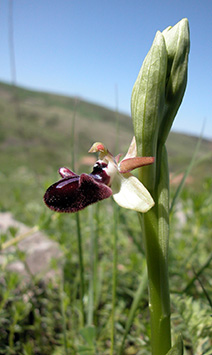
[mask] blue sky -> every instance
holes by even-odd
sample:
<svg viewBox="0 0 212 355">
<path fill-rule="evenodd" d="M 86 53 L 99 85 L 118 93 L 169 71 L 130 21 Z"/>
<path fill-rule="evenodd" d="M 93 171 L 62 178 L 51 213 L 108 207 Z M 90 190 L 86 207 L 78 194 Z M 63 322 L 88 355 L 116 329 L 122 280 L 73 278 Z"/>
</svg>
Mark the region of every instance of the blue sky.
<svg viewBox="0 0 212 355">
<path fill-rule="evenodd" d="M 189 64 L 189 73 L 187 89 L 182 105 L 175 120 L 174 129 L 178 131 L 199 135 L 205 120 L 204 135 L 212 140 L 212 15 L 212 0 L 157 1 L 153 0 L 144 1 L 139 0 L 19 0 L 13 0 L 13 7 L 14 47 L 16 68 L 16 84 L 34 89 L 79 96 L 87 100 L 115 109 L 118 96 L 118 111 L 130 113 L 131 92 L 142 63 L 150 47 L 156 32 L 176 23 L 186 16 L 190 22 L 191 45 Z M 11 82 L 10 53 L 8 39 L 9 0 L 0 1 L 0 80 Z"/>
</svg>

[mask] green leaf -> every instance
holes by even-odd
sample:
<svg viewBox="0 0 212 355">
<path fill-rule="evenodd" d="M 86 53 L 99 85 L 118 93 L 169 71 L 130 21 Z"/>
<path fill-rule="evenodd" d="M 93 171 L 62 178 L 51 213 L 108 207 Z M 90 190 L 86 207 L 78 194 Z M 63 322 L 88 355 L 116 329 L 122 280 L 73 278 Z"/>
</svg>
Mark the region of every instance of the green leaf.
<svg viewBox="0 0 212 355">
<path fill-rule="evenodd" d="M 95 340 L 96 334 L 96 330 L 94 326 L 89 326 L 82 328 L 80 331 L 80 333 L 81 335 L 90 347 L 94 347 Z"/>
<path fill-rule="evenodd" d="M 183 341 L 181 336 L 179 336 L 176 343 L 175 344 L 168 352 L 166 355 L 183 355 Z"/>
<path fill-rule="evenodd" d="M 121 345 L 118 353 L 119 355 L 123 353 L 124 346 L 128 333 L 129 335 L 130 328 L 133 322 L 136 312 L 138 308 L 138 305 L 144 295 L 144 292 L 147 288 L 147 271 L 145 268 L 142 274 L 142 277 L 137 290 L 134 295 L 133 301 L 130 309 L 126 323 L 123 337 Z"/>
<path fill-rule="evenodd" d="M 176 201 L 180 194 L 184 186 L 186 179 L 190 173 L 196 161 L 196 158 L 198 153 L 200 149 L 200 147 L 202 140 L 202 134 L 201 134 L 198 140 L 192 157 L 191 160 L 186 169 L 180 183 L 179 184 L 173 198 L 170 208 L 170 213 L 172 212 L 175 205 Z"/>
</svg>

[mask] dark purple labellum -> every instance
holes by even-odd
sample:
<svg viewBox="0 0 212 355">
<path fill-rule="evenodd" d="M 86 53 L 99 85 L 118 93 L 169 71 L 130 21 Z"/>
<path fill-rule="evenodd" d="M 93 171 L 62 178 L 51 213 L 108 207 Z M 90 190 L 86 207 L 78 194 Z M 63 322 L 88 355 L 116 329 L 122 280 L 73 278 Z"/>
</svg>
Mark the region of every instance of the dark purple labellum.
<svg viewBox="0 0 212 355">
<path fill-rule="evenodd" d="M 112 189 L 106 184 L 109 184 L 110 178 L 103 169 L 108 165 L 103 163 L 97 162 L 94 166 L 93 170 L 91 174 L 84 174 L 78 175 L 66 168 L 60 168 L 59 173 L 63 178 L 49 187 L 46 192 L 44 196 L 44 201 L 49 208 L 55 211 L 62 212 L 76 212 L 83 209 L 89 205 L 101 200 L 108 198 L 112 195 Z"/>
</svg>

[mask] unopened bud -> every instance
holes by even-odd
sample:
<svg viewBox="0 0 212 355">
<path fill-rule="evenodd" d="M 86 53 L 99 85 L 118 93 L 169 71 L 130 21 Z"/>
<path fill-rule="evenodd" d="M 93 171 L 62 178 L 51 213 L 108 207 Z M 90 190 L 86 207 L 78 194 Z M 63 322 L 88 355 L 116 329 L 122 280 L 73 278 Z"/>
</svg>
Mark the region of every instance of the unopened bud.
<svg viewBox="0 0 212 355">
<path fill-rule="evenodd" d="M 165 143 L 174 119 L 182 100 L 186 86 L 187 80 L 187 70 L 189 47 L 189 28 L 187 19 L 183 19 L 173 27 L 169 27 L 162 32 L 157 32 L 151 48 L 144 61 L 132 91 L 131 106 L 132 116 L 137 147 L 137 152 L 138 156 L 153 156 L 156 160 L 156 164 L 148 167 L 141 171 L 142 176 L 142 180 L 150 190 L 154 189 L 156 180 L 156 171 L 158 164 L 160 164 L 160 156 L 161 148 Z"/>
<path fill-rule="evenodd" d="M 145 59 L 133 88 L 131 102 L 131 107 L 134 130 L 137 146 L 137 152 L 138 156 L 152 156 L 156 157 L 158 135 L 160 119 L 162 119 L 165 95 L 165 87 L 167 64 L 167 52 L 164 38 L 161 32 L 158 31 L 153 42 L 152 46 Z M 148 181 L 148 185 L 150 189 L 154 186 L 155 165 L 144 168 L 151 172 L 148 176 L 151 176 L 152 181 Z"/>
<path fill-rule="evenodd" d="M 189 25 L 187 19 L 183 19 L 172 27 L 166 28 L 162 33 L 164 37 L 166 45 L 168 57 L 167 70 L 167 76 L 165 94 L 165 103 L 163 117 L 162 121 L 160 125 L 159 139 L 161 139 L 161 143 L 165 143 L 170 130 L 174 119 L 177 112 L 182 101 L 186 86 L 187 81 L 188 56 L 190 47 L 189 32 Z"/>
</svg>

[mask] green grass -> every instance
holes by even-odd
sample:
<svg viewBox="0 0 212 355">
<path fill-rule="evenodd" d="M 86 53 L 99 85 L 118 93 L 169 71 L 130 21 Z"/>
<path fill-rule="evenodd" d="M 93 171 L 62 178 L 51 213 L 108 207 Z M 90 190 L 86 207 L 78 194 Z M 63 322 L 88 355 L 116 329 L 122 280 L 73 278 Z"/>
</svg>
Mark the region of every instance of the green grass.
<svg viewBox="0 0 212 355">
<path fill-rule="evenodd" d="M 82 165 L 81 160 L 94 141 L 103 141 L 113 153 L 116 146 L 116 112 L 81 100 L 76 104 L 75 99 L 67 97 L 17 88 L 0 83 L 0 183 L 1 187 L 0 210 L 12 212 L 16 218 L 31 226 L 38 225 L 51 238 L 57 241 L 64 253 L 63 281 L 55 280 L 46 286 L 41 280 L 33 279 L 29 285 L 23 286 L 18 276 L 2 269 L 0 281 L 0 354 L 28 354 L 45 355 L 74 354 L 85 355 L 98 354 L 105 355 L 110 354 L 111 339 L 112 291 L 113 246 L 113 200 L 109 199 L 100 203 L 94 208 L 88 208 L 80 212 L 84 269 L 85 293 L 84 297 L 85 313 L 85 326 L 83 326 L 80 296 L 80 280 L 79 257 L 77 238 L 77 227 L 75 215 L 54 213 L 48 210 L 42 200 L 46 188 L 59 178 L 57 171 L 59 167 L 66 166 L 71 168 L 73 139 L 71 130 L 73 117 L 76 113 L 75 132 L 75 160 L 76 172 L 91 171 L 91 166 Z M 212 181 L 210 177 L 212 172 L 211 155 L 211 142 L 203 140 L 198 156 L 201 160 L 193 169 L 191 173 L 192 180 L 184 189 L 171 218 L 170 253 L 170 283 L 172 307 L 173 338 L 182 333 L 185 346 L 185 355 L 210 355 L 211 343 L 211 306 L 212 292 L 211 283 L 212 275 L 210 257 L 211 246 L 212 214 Z M 150 333 L 147 290 L 147 285 L 141 283 L 141 275 L 145 278 L 145 260 L 142 240 L 140 240 L 140 228 L 136 212 L 119 209 L 117 236 L 117 246 L 118 250 L 117 267 L 116 305 L 114 314 L 115 326 L 114 354 L 118 352 L 126 335 L 124 354 L 150 355 L 149 337 Z M 198 138 L 171 132 L 168 142 L 169 159 L 171 171 L 176 174 L 183 172 L 191 159 Z M 132 123 L 128 116 L 119 114 L 119 132 L 120 152 L 125 153 L 132 136 Z M 14 231 L 10 230 L 2 238 L 3 242 L 14 237 Z M 17 252 L 9 254 L 8 262 L 20 258 Z M 179 222 L 179 214 L 183 214 L 184 223 Z M 139 308 L 131 309 L 131 305 L 137 303 Z M 92 318 L 94 327 L 89 326 Z M 125 334 L 126 323 L 129 331 Z M 19 100 L 14 101 L 14 95 Z M 139 286 L 141 291 L 136 293 Z"/>
<path fill-rule="evenodd" d="M 95 141 L 102 141 L 114 153 L 116 149 L 117 131 L 117 112 L 80 100 L 76 105 L 76 99 L 57 95 L 32 91 L 20 88 L 14 88 L 9 85 L 0 83 L 0 167 L 0 181 L 2 190 L 0 204 L 1 210 L 10 210 L 19 216 L 24 214 L 19 213 L 22 202 L 26 205 L 33 202 L 39 204 L 42 199 L 43 193 L 48 184 L 58 179 L 57 169 L 63 165 L 71 168 L 72 126 L 72 119 L 75 114 L 75 138 L 76 172 L 89 172 L 92 167 L 83 165 L 81 159 L 87 156 L 87 151 Z M 178 174 L 183 172 L 191 159 L 198 138 L 171 132 L 168 142 L 169 161 L 171 173 Z M 203 190 L 204 178 L 212 175 L 212 161 L 211 142 L 203 140 L 200 149 L 198 158 L 202 159 L 192 171 L 192 178 L 188 185 L 195 191 Z M 119 153 L 125 153 L 133 134 L 131 118 L 120 113 L 118 117 L 119 123 Z M 24 221 L 33 224 L 37 221 L 29 220 L 23 216 Z"/>
<path fill-rule="evenodd" d="M 32 354 L 62 354 L 64 347 L 63 327 L 64 323 L 63 312 L 65 316 L 65 324 L 68 354 L 81 354 L 79 350 L 89 346 L 81 335 L 81 331 L 90 332 L 89 323 L 89 309 L 90 277 L 93 266 L 90 255 L 91 246 L 90 217 L 92 212 L 95 230 L 98 222 L 98 250 L 97 273 L 95 280 L 95 295 L 93 313 L 93 323 L 95 327 L 95 334 L 90 347 L 99 350 L 90 354 L 110 354 L 110 339 L 111 333 L 113 246 L 113 232 L 111 200 L 101 202 L 98 206 L 98 218 L 96 214 L 97 208 L 92 211 L 88 208 L 80 213 L 82 236 L 82 244 L 84 259 L 85 296 L 84 296 L 86 315 L 85 327 L 82 326 L 82 317 L 80 301 L 80 281 L 77 239 L 77 230 L 74 215 L 58 215 L 43 209 L 41 205 L 31 207 L 27 206 L 27 214 L 40 215 L 39 225 L 50 237 L 59 242 L 64 254 L 64 277 L 63 287 L 61 291 L 60 280 L 56 280 L 47 287 L 39 280 L 31 281 L 30 285 L 20 288 L 21 283 L 13 274 L 5 273 L 0 284 L 0 328 L 2 351 L 9 349 L 8 353 L 23 353 L 23 347 L 32 346 Z M 211 204 L 207 197 L 211 194 L 212 180 L 205 192 L 194 199 L 185 194 L 181 200 L 181 212 L 185 214 L 187 221 L 183 226 L 179 223 L 177 215 L 172 215 L 170 243 L 170 281 L 172 312 L 172 320 L 174 332 L 174 340 L 181 332 L 187 349 L 186 355 L 194 354 L 199 355 L 207 353 L 211 347 L 211 307 L 199 282 L 195 275 L 197 273 L 211 300 L 212 296 L 212 290 L 210 282 L 212 275 L 210 263 L 202 270 L 210 255 L 211 235 Z M 121 346 L 125 328 L 134 296 L 141 281 L 141 274 L 145 279 L 145 262 L 142 241 L 138 240 L 134 243 L 135 236 L 140 235 L 137 216 L 134 212 L 126 213 L 125 209 L 120 209 L 117 244 L 118 248 L 117 290 L 115 314 L 115 355 Z M 126 337 L 124 354 L 150 354 L 149 337 L 150 333 L 148 308 L 147 285 L 143 285 L 133 320 L 133 324 Z M 26 213 L 26 209 L 22 205 L 22 213 Z M 6 238 L 12 237 L 8 231 Z M 13 259 L 19 258 L 15 253 Z M 61 301 L 64 306 L 61 311 Z M 11 342 L 8 346 L 10 337 Z"/>
</svg>

